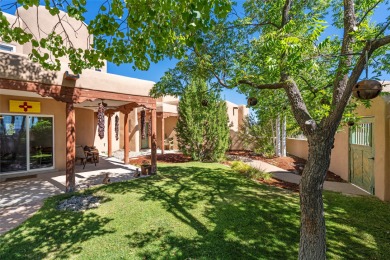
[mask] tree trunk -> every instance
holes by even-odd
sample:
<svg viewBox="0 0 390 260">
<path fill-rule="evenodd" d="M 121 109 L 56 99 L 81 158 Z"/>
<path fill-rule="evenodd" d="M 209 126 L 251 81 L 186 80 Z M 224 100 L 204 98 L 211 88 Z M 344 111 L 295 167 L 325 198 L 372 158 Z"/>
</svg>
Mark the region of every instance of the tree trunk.
<svg viewBox="0 0 390 260">
<path fill-rule="evenodd" d="M 309 148 L 309 155 L 307 163 L 304 168 L 300 185 L 300 198 L 301 220 L 300 238 L 299 259 L 315 259 L 317 260 L 326 259 L 326 235 L 324 209 L 322 195 L 323 185 L 330 162 L 330 156 L 334 138 L 333 139 L 334 134 L 327 133 L 327 137 L 322 134 L 324 133 L 316 133 L 312 138 L 308 138 Z"/>
</svg>

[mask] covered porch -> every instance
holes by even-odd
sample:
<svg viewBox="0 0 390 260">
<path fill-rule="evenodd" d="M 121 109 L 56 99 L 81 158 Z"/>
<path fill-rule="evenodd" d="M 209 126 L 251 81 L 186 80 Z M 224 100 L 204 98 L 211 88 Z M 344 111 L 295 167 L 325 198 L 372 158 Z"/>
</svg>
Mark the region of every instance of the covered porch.
<svg viewBox="0 0 390 260">
<path fill-rule="evenodd" d="M 121 122 L 118 135 L 122 137 L 121 142 L 125 151 L 124 164 L 128 164 L 131 141 L 136 139 L 129 125 L 137 122 L 129 118 L 133 114 L 137 115 L 137 109 L 143 108 L 151 114 L 151 124 L 150 147 L 152 151 L 151 161 L 153 174 L 157 171 L 156 159 L 157 139 L 156 100 L 149 96 L 149 91 L 154 83 L 150 81 L 135 79 L 92 70 L 85 70 L 82 75 L 71 75 L 65 63 L 61 71 L 57 72 L 43 70 L 40 66 L 30 61 L 26 57 L 15 54 L 0 53 L 1 60 L 0 65 L 0 112 L 4 137 L 22 140 L 25 144 L 18 142 L 19 150 L 25 153 L 24 157 L 19 155 L 17 165 L 12 161 L 8 160 L 0 172 L 0 179 L 34 174 L 43 171 L 47 173 L 54 170 L 65 172 L 65 191 L 70 192 L 76 190 L 75 155 L 75 145 L 95 145 L 96 126 L 97 108 L 98 104 L 104 104 L 104 137 L 100 138 L 99 151 L 104 151 L 109 158 L 116 147 L 112 143 L 118 143 L 118 138 L 114 134 L 116 115 L 120 115 Z M 40 121 L 41 117 L 49 117 L 52 130 L 51 140 L 52 138 L 51 150 L 46 149 L 49 160 L 48 167 L 32 166 L 32 161 L 35 151 L 42 151 L 39 145 L 37 150 L 31 141 L 34 136 L 29 128 L 35 124 L 34 118 Z M 10 101 L 23 102 L 22 111 L 12 111 Z M 41 106 L 38 112 L 29 111 L 31 101 Z M 11 155 L 16 146 L 10 146 L 2 158 Z M 14 124 L 12 117 L 21 117 L 19 125 Z M 5 122 L 2 118 L 6 118 L 10 122 Z M 19 127 L 20 135 L 15 127 Z"/>
</svg>

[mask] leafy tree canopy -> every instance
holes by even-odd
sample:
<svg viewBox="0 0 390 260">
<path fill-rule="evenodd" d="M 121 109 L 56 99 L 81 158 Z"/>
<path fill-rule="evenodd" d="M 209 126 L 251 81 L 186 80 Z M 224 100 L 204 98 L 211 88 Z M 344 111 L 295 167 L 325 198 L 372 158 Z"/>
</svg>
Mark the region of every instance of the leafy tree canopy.
<svg viewBox="0 0 390 260">
<path fill-rule="evenodd" d="M 14 41 L 20 44 L 31 42 L 33 46 L 31 57 L 34 61 L 38 61 L 48 69 L 60 69 L 59 57 L 68 56 L 70 60 L 70 67 L 76 74 L 85 68 L 100 67 L 104 65 L 103 61 L 107 60 L 116 64 L 127 63 L 133 63 L 133 69 L 147 70 L 151 62 L 157 62 L 166 57 L 173 58 L 181 58 L 186 53 L 185 45 L 199 45 L 203 41 L 196 32 L 206 32 L 218 18 L 223 18 L 230 11 L 231 3 L 227 0 L 162 1 L 158 0 L 145 1 L 125 0 L 90 1 L 86 0 L 58 1 L 46 0 L 42 1 L 36 0 L 17 0 L 0 5 L 0 33 L 2 41 L 9 42 Z M 53 30 L 50 34 L 43 36 L 33 35 L 22 20 L 10 25 L 3 12 L 9 10 L 14 10 L 18 7 L 29 8 L 42 4 L 53 15 L 53 19 L 58 19 L 58 27 L 63 29 L 59 13 L 63 9 L 69 16 L 81 21 L 85 21 L 87 16 L 92 18 L 86 26 L 89 33 L 94 35 L 94 40 L 89 49 L 74 49 L 72 43 L 63 31 Z M 88 7 L 97 3 L 101 4 L 96 14 L 88 13 Z M 42 53 L 41 49 L 48 49 L 53 56 L 53 60 L 49 62 L 49 55 Z M 26 27 L 25 31 L 18 26 Z"/>
</svg>

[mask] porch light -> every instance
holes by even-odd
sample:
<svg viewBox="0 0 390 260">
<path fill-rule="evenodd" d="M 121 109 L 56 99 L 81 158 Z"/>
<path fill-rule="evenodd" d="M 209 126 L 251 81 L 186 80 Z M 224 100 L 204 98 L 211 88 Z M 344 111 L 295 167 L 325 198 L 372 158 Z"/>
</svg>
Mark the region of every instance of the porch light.
<svg viewBox="0 0 390 260">
<path fill-rule="evenodd" d="M 382 84 L 378 81 L 374 80 L 362 80 L 355 85 L 352 92 L 353 96 L 359 99 L 367 100 L 372 99 L 378 96 L 381 92 L 383 88 Z"/>
</svg>

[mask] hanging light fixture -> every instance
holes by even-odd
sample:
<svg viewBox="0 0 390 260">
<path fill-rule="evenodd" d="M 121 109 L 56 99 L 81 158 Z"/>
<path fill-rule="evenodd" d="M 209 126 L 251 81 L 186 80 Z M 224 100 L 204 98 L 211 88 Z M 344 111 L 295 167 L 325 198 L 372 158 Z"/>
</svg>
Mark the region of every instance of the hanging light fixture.
<svg viewBox="0 0 390 260">
<path fill-rule="evenodd" d="M 249 97 L 251 98 L 248 98 L 247 102 L 247 106 L 250 107 L 251 107 L 255 106 L 258 102 L 257 98 L 253 97 Z"/>
<path fill-rule="evenodd" d="M 378 81 L 374 80 L 362 80 L 355 85 L 352 92 L 353 96 L 360 99 L 367 100 L 372 99 L 378 96 L 381 92 L 383 88 L 382 84 Z"/>
<path fill-rule="evenodd" d="M 352 91 L 352 95 L 357 98 L 360 99 L 367 100 L 372 99 L 378 96 L 381 92 L 383 88 L 382 84 L 378 81 L 374 80 L 368 80 L 368 54 L 366 50 L 365 55 L 365 65 L 366 79 L 363 80 L 357 83 L 354 87 Z"/>
</svg>

